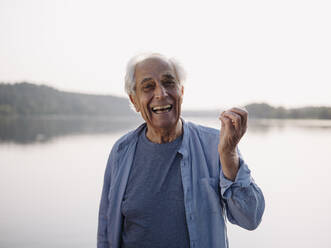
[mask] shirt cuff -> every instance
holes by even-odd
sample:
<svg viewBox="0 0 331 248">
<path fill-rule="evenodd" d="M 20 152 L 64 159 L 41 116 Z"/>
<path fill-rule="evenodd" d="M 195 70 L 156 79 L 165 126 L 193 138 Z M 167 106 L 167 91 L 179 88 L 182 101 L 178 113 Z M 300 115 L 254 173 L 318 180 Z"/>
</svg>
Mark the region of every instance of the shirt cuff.
<svg viewBox="0 0 331 248">
<path fill-rule="evenodd" d="M 232 181 L 226 178 L 223 173 L 222 169 L 221 168 L 220 177 L 220 182 L 221 194 L 224 199 L 228 199 L 232 196 L 232 192 L 231 188 L 234 187 L 248 187 L 252 181 L 250 173 L 252 173 L 251 172 L 247 165 L 241 157 L 239 155 L 239 169 L 236 176 L 235 181 Z"/>
</svg>

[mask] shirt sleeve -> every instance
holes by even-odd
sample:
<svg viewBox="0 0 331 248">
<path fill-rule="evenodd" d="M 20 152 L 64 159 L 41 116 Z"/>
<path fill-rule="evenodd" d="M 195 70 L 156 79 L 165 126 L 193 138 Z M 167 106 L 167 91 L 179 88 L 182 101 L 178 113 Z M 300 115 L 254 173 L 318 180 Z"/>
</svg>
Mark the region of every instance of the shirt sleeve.
<svg viewBox="0 0 331 248">
<path fill-rule="evenodd" d="M 222 200 L 225 204 L 226 211 L 228 220 L 232 223 L 240 226 L 248 230 L 255 230 L 261 221 L 262 217 L 265 207 L 265 203 L 263 194 L 261 190 L 255 183 L 251 176 L 251 172 L 246 163 L 245 163 L 238 149 L 239 161 L 239 168 L 238 172 L 234 181 L 229 180 L 224 176 L 222 168 L 220 174 L 220 182 L 221 194 Z"/>
<path fill-rule="evenodd" d="M 109 156 L 104 176 L 104 180 L 101 198 L 99 209 L 98 225 L 97 240 L 97 248 L 108 248 L 109 246 L 107 232 L 108 234 L 107 226 L 108 220 L 107 213 L 109 205 L 108 194 L 109 194 L 110 180 L 110 171 L 111 165 L 114 161 L 115 160 L 114 155 L 114 151 L 115 149 L 113 148 Z"/>
</svg>

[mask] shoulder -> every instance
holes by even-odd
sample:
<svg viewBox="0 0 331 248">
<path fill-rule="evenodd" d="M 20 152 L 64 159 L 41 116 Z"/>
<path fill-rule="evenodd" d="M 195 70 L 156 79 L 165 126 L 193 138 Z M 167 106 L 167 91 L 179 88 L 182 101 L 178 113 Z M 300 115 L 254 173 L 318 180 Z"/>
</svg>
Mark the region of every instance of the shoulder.
<svg viewBox="0 0 331 248">
<path fill-rule="evenodd" d="M 114 144 L 112 148 L 111 154 L 113 153 L 117 153 L 122 150 L 126 147 L 130 146 L 130 145 L 135 143 L 137 141 L 140 131 L 144 128 L 146 124 L 144 123 L 137 128 L 125 134 L 117 140 Z"/>
<path fill-rule="evenodd" d="M 142 125 L 135 129 L 127 133 L 118 139 L 114 144 L 112 148 L 108 157 L 105 175 L 105 178 L 108 178 L 112 173 L 112 171 L 116 170 L 117 166 L 121 160 L 121 159 L 125 158 L 128 153 L 128 152 L 133 151 L 129 149 L 129 148 L 134 146 L 138 140 L 138 136 L 140 132 L 144 127 L 146 125 L 142 124 Z"/>
<path fill-rule="evenodd" d="M 211 147 L 217 147 L 219 140 L 219 130 L 209 127 L 190 122 L 184 122 L 184 140 L 185 138 L 184 146 L 185 144 L 196 147 L 199 146 L 204 147 L 208 147 L 208 149 Z"/>
<path fill-rule="evenodd" d="M 183 141 L 183 153 L 187 152 L 188 156 L 192 156 L 195 160 L 204 163 L 204 161 L 207 163 L 206 166 L 213 166 L 209 168 L 214 168 L 216 172 L 219 164 L 218 146 L 219 140 L 219 130 L 209 127 L 197 124 L 190 122 L 185 122 L 184 127 L 184 139 L 186 136 L 185 142 Z M 202 167 L 202 164 L 199 164 L 198 167 Z"/>
<path fill-rule="evenodd" d="M 194 133 L 199 135 L 199 136 L 203 135 L 204 136 L 211 137 L 215 137 L 215 135 L 219 136 L 219 130 L 214 128 L 209 127 L 201 125 L 191 122 L 185 122 L 185 125 L 190 134 L 194 134 Z"/>
</svg>

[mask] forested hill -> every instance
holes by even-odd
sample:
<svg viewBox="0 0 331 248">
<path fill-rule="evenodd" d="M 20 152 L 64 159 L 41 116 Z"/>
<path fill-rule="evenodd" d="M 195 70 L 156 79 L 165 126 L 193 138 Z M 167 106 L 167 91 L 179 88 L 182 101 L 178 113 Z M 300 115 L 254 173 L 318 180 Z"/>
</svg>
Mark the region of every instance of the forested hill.
<svg viewBox="0 0 331 248">
<path fill-rule="evenodd" d="M 252 103 L 244 106 L 247 110 L 249 114 L 249 119 L 331 119 L 331 107 L 309 107 L 295 108 L 287 109 L 283 107 L 274 107 L 268 104 L 264 103 Z M 208 111 L 185 111 L 184 113 L 186 116 L 205 117 L 211 116 L 215 117 L 219 115 L 219 111 L 215 110 Z"/>
<path fill-rule="evenodd" d="M 134 113 L 130 109 L 128 100 L 124 98 L 107 95 L 94 95 L 74 93 L 60 91 L 48 86 L 31 84 L 23 82 L 25 83 L 7 84 L 0 83 L 0 116 L 11 116 L 52 115 L 69 115 L 73 116 L 92 115 L 122 116 L 132 115 Z"/>
<path fill-rule="evenodd" d="M 253 103 L 245 106 L 248 111 L 251 118 L 279 119 L 331 119 L 331 107 L 327 107 L 323 106 L 315 107 L 311 106 L 298 108 L 293 108 L 287 109 L 283 107 L 274 107 L 269 105 L 265 103 Z"/>
<path fill-rule="evenodd" d="M 60 91 L 51 87 L 27 83 L 5 84 L 0 82 L 0 117 L 9 116 L 32 116 L 49 115 L 72 116 L 92 116 L 127 117 L 137 117 L 130 108 L 128 99 L 124 98 L 107 95 L 95 95 L 75 93 Z M 250 118 L 287 119 L 331 119 L 331 107 L 308 107 L 287 109 L 282 107 L 274 107 L 264 103 L 253 103 L 245 106 L 249 113 Z M 184 116 L 191 116 L 204 117 L 212 116 L 214 117 L 218 115 L 218 111 L 183 111 Z"/>
</svg>

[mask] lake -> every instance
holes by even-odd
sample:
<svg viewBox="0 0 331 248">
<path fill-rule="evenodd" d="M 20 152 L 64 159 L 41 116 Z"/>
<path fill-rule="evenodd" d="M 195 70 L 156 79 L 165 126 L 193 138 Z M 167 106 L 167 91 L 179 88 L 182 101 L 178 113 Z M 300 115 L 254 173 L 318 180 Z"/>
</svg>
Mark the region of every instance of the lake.
<svg viewBox="0 0 331 248">
<path fill-rule="evenodd" d="M 98 210 L 104 171 L 109 152 L 115 141 L 124 134 L 138 125 L 137 119 L 110 121 L 106 119 L 74 118 L 70 119 L 48 119 L 38 120 L 32 119 L 15 121 L 1 120 L 0 125 L 0 194 L 1 198 L 0 225 L 0 248 L 42 248 L 46 247 L 69 248 L 79 247 L 84 248 L 96 247 L 96 237 Z M 331 174 L 331 120 L 251 120 L 246 134 L 240 143 L 239 147 L 249 167 L 256 182 L 262 189 L 266 202 L 266 208 L 262 223 L 256 231 L 248 231 L 228 223 L 228 234 L 231 248 L 275 248 L 312 247 L 327 248 L 331 247 L 330 231 L 331 215 L 331 198 L 329 178 Z M 218 119 L 202 118 L 185 118 L 198 123 L 219 129 Z"/>
</svg>

